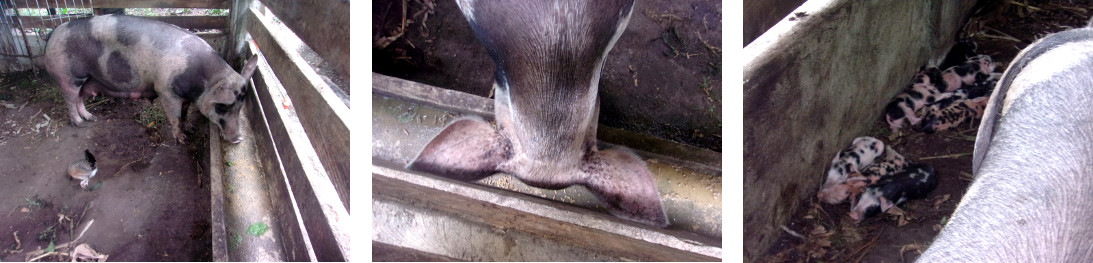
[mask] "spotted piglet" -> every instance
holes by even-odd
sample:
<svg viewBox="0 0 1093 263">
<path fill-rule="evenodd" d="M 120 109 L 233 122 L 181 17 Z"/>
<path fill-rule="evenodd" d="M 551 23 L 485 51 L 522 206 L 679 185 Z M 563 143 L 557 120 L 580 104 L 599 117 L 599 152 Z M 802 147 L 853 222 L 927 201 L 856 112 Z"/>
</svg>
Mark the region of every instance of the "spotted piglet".
<svg viewBox="0 0 1093 263">
<path fill-rule="evenodd" d="M 937 111 L 932 111 L 924 117 L 920 130 L 927 133 L 932 133 L 951 129 L 964 123 L 982 117 L 988 97 L 985 96 L 974 99 L 963 100 Z"/>
<path fill-rule="evenodd" d="M 876 183 L 868 186 L 864 192 L 859 197 L 850 213 L 850 217 L 858 221 L 877 215 L 908 200 L 923 198 L 937 187 L 938 179 L 933 168 L 923 163 L 909 164 L 904 171 L 884 177 Z"/>
<path fill-rule="evenodd" d="M 978 55 L 969 59 L 965 64 L 951 67 L 942 72 L 941 78 L 945 84 L 938 87 L 945 92 L 951 92 L 965 85 L 970 85 L 978 80 L 986 79 L 991 80 L 997 80 L 1002 74 L 993 72 L 996 66 L 990 56 L 986 55 Z"/>
<path fill-rule="evenodd" d="M 825 181 L 817 196 L 821 200 L 830 204 L 838 204 L 845 200 L 850 194 L 850 185 L 844 184 L 852 174 L 859 173 L 860 170 L 872 164 L 873 162 L 884 150 L 885 145 L 878 139 L 871 137 L 859 137 L 854 139 L 850 146 L 843 151 L 838 153 L 832 160 L 826 175 Z"/>
<path fill-rule="evenodd" d="M 916 112 L 923 107 L 932 103 L 938 99 L 941 93 L 934 85 L 927 83 L 915 83 L 909 88 L 894 98 L 886 105 L 885 112 L 885 117 L 893 134 L 897 134 L 899 130 L 903 128 L 905 123 L 911 126 L 917 125 L 921 121 L 921 117 L 916 115 Z"/>
<path fill-rule="evenodd" d="M 894 174 L 905 169 L 908 163 L 907 159 L 886 144 L 885 149 L 885 154 L 883 158 L 878 157 L 873 163 L 858 174 L 852 174 L 850 178 L 844 183 L 849 190 L 849 199 L 852 201 L 857 200 L 857 196 L 862 193 L 864 189 L 867 185 L 876 183 L 883 177 Z"/>
</svg>

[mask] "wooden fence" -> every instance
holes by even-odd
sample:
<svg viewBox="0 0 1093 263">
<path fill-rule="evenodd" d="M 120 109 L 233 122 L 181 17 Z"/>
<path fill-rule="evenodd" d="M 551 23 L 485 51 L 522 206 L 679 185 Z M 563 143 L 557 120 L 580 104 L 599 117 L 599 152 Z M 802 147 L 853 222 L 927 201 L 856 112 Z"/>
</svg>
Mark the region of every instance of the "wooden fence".
<svg viewBox="0 0 1093 263">
<path fill-rule="evenodd" d="M 275 223 L 281 230 L 280 237 L 285 261 L 350 261 L 349 242 L 349 181 L 350 128 L 346 125 L 349 114 L 348 98 L 343 96 L 310 65 L 302 52 L 314 52 L 340 77 L 349 83 L 349 2 L 344 0 L 324 1 L 267 0 L 262 2 L 247 0 L 93 0 L 93 8 L 194 8 L 229 9 L 227 16 L 153 16 L 145 17 L 192 29 L 221 29 L 225 31 L 225 58 L 236 66 L 252 54 L 259 54 L 259 67 L 252 80 L 255 96 L 250 97 L 250 106 L 246 107 L 258 149 L 255 156 L 263 161 L 262 171 L 269 180 L 270 198 L 281 207 L 274 208 Z M 39 16 L 17 17 L 23 28 L 52 28 L 62 22 Z M 12 0 L 16 8 L 46 8 L 36 0 Z M 222 261 L 230 259 L 214 244 L 214 260 Z M 226 235 L 222 228 L 213 227 L 214 241 Z M 216 169 L 223 164 L 214 162 L 209 169 Z"/>
</svg>

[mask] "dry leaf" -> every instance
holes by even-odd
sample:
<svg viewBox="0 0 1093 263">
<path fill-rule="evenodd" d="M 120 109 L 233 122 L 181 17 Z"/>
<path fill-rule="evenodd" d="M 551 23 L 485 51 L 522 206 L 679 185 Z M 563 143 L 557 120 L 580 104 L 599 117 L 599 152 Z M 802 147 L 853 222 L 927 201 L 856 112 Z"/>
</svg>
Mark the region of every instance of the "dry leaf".
<svg viewBox="0 0 1093 263">
<path fill-rule="evenodd" d="M 950 194 L 946 194 L 935 199 L 937 199 L 938 200 L 931 201 L 935 210 L 938 210 L 941 204 L 947 201 L 951 198 L 951 195 Z"/>
<path fill-rule="evenodd" d="M 913 243 L 912 244 L 908 244 L 901 247 L 900 253 L 901 257 L 901 261 L 906 262 L 904 258 L 904 253 L 907 251 L 915 251 L 919 253 L 920 255 L 925 247 L 923 244 Z"/>
</svg>

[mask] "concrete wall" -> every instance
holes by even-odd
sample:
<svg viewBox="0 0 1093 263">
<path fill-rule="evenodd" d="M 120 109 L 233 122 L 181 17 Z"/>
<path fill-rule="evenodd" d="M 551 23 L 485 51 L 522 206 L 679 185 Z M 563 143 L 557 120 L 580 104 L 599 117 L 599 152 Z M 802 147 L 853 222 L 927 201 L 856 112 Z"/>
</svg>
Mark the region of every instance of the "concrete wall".
<svg viewBox="0 0 1093 263">
<path fill-rule="evenodd" d="M 805 12 L 807 16 L 784 19 L 745 48 L 743 52 L 744 74 L 744 248 L 746 261 L 754 261 L 766 254 L 771 244 L 781 234 L 780 225 L 785 224 L 807 198 L 814 198 L 823 178 L 823 172 L 833 155 L 847 145 L 854 137 L 868 135 L 870 127 L 880 121 L 884 105 L 904 88 L 917 68 L 932 58 L 942 56 L 952 44 L 975 1 L 859 1 L 847 0 L 823 1 L 813 0 L 805 3 L 792 13 Z"/>
<path fill-rule="evenodd" d="M 743 3 L 743 47 L 747 45 L 781 20 L 793 10 L 802 4 L 805 0 L 745 0 Z"/>
</svg>

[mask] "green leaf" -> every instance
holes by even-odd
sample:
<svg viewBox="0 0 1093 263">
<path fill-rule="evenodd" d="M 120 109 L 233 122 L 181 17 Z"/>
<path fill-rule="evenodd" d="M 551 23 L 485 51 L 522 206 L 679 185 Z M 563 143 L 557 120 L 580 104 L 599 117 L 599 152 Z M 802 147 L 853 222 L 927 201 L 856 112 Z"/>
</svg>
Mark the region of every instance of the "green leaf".
<svg viewBox="0 0 1093 263">
<path fill-rule="evenodd" d="M 252 224 L 248 227 L 248 228 L 246 232 L 250 235 L 256 237 L 261 235 L 267 231 L 269 227 L 265 223 L 261 222 L 257 222 Z"/>
<path fill-rule="evenodd" d="M 52 240 L 49 245 L 47 247 L 45 251 L 45 252 L 50 253 L 55 251 L 55 246 Z"/>
<path fill-rule="evenodd" d="M 226 166 L 231 167 L 233 164 L 234 163 L 230 161 L 226 161 L 225 164 Z"/>
</svg>

